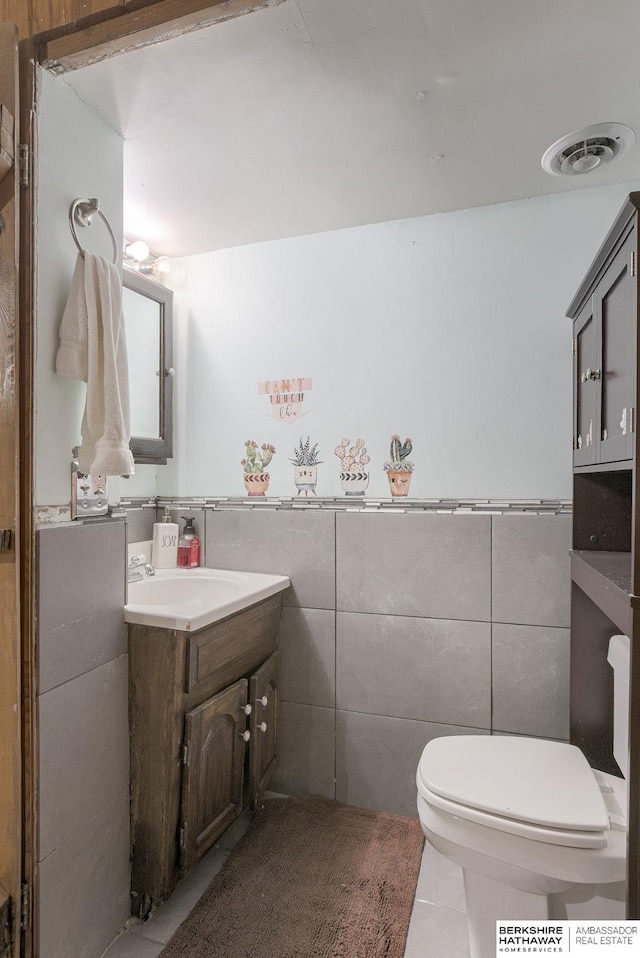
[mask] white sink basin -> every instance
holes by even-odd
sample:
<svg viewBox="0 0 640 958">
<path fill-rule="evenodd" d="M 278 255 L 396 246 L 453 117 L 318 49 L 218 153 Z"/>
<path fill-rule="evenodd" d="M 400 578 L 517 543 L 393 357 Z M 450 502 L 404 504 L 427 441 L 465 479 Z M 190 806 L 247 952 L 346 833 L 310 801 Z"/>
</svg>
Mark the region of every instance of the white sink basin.
<svg viewBox="0 0 640 958">
<path fill-rule="evenodd" d="M 124 608 L 124 617 L 126 622 L 186 631 L 194 631 L 254 604 L 287 588 L 291 584 L 287 576 L 203 568 L 192 569 L 157 570 L 155 576 L 146 576 L 141 580 L 128 583 L 128 601 Z"/>
</svg>

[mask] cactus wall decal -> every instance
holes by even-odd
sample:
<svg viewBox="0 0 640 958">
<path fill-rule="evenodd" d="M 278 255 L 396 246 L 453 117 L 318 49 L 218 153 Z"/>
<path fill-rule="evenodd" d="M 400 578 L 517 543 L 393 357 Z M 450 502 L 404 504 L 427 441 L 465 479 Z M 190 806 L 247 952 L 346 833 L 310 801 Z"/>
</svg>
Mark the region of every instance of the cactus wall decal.
<svg viewBox="0 0 640 958">
<path fill-rule="evenodd" d="M 390 461 L 385 462 L 384 467 L 387 475 L 392 496 L 407 496 L 409 489 L 411 477 L 415 464 L 407 460 L 413 448 L 411 439 L 407 438 L 402 443 L 398 434 L 394 434 L 391 438 L 390 451 Z"/>
<path fill-rule="evenodd" d="M 293 448 L 294 457 L 289 460 L 294 466 L 294 480 L 299 496 L 304 491 L 306 497 L 310 491 L 316 496 L 315 488 L 317 483 L 317 466 L 323 462 L 318 459 L 319 454 L 317 442 L 312 448 L 310 442 L 310 435 L 305 442 L 300 438 L 298 447 Z"/>
<path fill-rule="evenodd" d="M 366 468 L 370 460 L 363 438 L 358 438 L 354 446 L 349 446 L 350 438 L 343 438 L 340 444 L 334 451 L 336 456 L 341 460 L 342 470 L 340 477 L 341 485 L 347 495 L 363 495 L 368 485 L 369 479 L 369 474 Z"/>
<path fill-rule="evenodd" d="M 241 461 L 245 475 L 244 480 L 245 488 L 249 496 L 264 496 L 269 486 L 270 475 L 265 471 L 276 451 L 275 446 L 268 444 L 264 444 L 259 448 L 256 442 L 248 439 L 245 443 L 246 456 Z"/>
</svg>

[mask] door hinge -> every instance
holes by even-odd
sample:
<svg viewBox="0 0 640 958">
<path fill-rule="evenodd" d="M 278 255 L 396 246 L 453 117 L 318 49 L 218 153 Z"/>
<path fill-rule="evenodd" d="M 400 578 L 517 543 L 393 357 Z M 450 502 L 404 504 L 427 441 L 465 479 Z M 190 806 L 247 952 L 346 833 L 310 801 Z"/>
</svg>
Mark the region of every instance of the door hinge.
<svg viewBox="0 0 640 958">
<path fill-rule="evenodd" d="M 189 767 L 189 742 L 185 742 L 182 747 L 182 765 Z"/>
<path fill-rule="evenodd" d="M 30 150 L 28 144 L 19 144 L 19 165 L 20 187 L 28 188 L 30 184 L 29 168 L 30 160 Z"/>
<path fill-rule="evenodd" d="M 577 338 L 572 339 L 572 355 L 577 355 Z"/>
<path fill-rule="evenodd" d="M 20 923 L 21 930 L 24 930 L 30 927 L 31 921 L 31 890 L 29 884 L 23 883 L 21 887 Z"/>
<path fill-rule="evenodd" d="M 185 850 L 186 846 L 187 828 L 187 824 L 185 822 L 179 829 L 179 847 Z"/>
<path fill-rule="evenodd" d="M 636 251 L 632 249 L 630 257 L 630 273 L 632 277 L 636 276 Z"/>
<path fill-rule="evenodd" d="M 635 408 L 630 406 L 629 411 L 629 433 L 634 433 L 635 429 Z"/>
</svg>

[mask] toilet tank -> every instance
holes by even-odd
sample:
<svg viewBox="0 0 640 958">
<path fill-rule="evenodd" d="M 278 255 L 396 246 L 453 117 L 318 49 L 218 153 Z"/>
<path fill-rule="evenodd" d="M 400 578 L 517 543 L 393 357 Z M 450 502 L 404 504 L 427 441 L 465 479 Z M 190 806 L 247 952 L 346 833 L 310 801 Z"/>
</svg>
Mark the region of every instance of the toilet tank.
<svg viewBox="0 0 640 958">
<path fill-rule="evenodd" d="M 614 671 L 614 695 L 613 754 L 625 780 L 628 775 L 628 735 L 629 711 L 630 657 L 630 639 L 625 635 L 613 635 L 609 642 L 608 661 Z"/>
</svg>

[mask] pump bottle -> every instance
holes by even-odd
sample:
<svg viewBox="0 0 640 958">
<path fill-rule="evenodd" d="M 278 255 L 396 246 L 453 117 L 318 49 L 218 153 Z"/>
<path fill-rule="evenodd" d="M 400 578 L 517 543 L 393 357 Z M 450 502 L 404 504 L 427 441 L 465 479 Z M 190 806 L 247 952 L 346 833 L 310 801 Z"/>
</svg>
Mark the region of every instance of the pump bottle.
<svg viewBox="0 0 640 958">
<path fill-rule="evenodd" d="M 179 527 L 177 523 L 172 522 L 168 506 L 165 510 L 163 521 L 154 523 L 153 530 L 152 553 L 152 565 L 158 569 L 176 568 L 177 560 Z"/>
<path fill-rule="evenodd" d="M 182 517 L 186 523 L 178 542 L 178 548 L 177 563 L 179 568 L 194 568 L 199 566 L 200 542 L 195 530 L 193 517 Z"/>
</svg>

